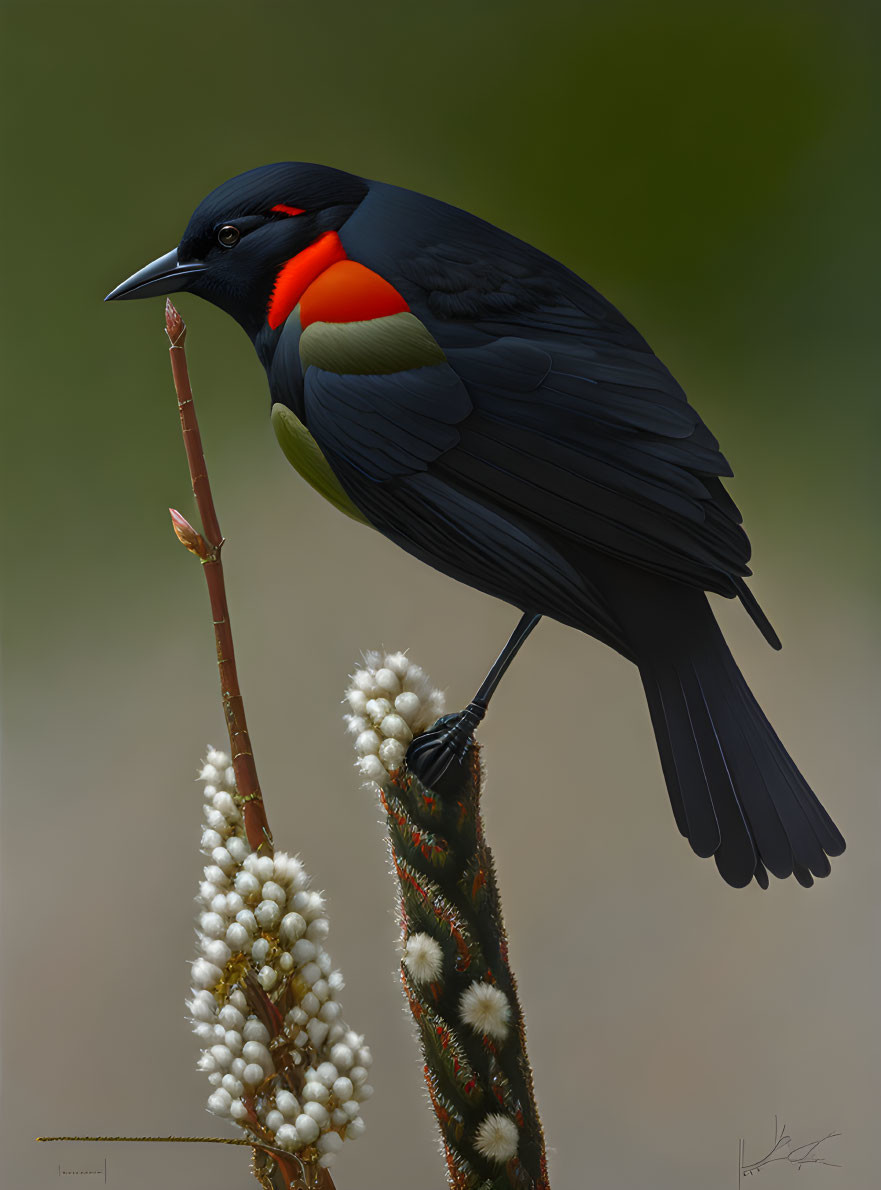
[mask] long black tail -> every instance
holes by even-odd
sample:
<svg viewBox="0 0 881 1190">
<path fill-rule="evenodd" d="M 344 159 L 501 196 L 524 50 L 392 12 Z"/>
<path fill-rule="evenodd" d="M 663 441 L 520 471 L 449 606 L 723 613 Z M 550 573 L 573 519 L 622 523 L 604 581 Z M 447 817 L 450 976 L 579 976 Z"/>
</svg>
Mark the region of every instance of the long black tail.
<svg viewBox="0 0 881 1190">
<path fill-rule="evenodd" d="M 631 637 L 648 702 L 666 782 L 677 825 L 698 856 L 713 856 L 722 877 L 731 885 L 743 887 L 754 877 L 763 888 L 768 886 L 768 872 L 781 878 L 793 875 L 806 887 L 830 872 L 829 858 L 844 852 L 844 839 L 780 742 L 733 659 L 704 594 L 680 588 L 667 600 L 668 587 L 653 604 Z"/>
</svg>

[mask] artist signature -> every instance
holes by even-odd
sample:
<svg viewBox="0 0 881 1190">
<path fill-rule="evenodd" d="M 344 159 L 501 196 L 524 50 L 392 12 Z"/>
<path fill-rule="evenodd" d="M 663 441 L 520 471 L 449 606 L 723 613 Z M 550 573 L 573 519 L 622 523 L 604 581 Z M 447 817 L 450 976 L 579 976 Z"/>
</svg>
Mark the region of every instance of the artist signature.
<svg viewBox="0 0 881 1190">
<path fill-rule="evenodd" d="M 772 1164 L 785 1162 L 799 1170 L 805 1165 L 823 1165 L 840 1169 L 840 1164 L 829 1160 L 820 1150 L 820 1146 L 833 1139 L 839 1137 L 841 1133 L 833 1131 L 816 1140 L 811 1140 L 799 1145 L 794 1144 L 792 1137 L 788 1134 L 786 1125 L 779 1125 L 775 1114 L 774 1143 L 765 1155 L 754 1161 L 747 1163 L 745 1159 L 745 1143 L 742 1137 L 739 1144 L 738 1188 L 742 1186 L 745 1178 L 753 1176 Z"/>
<path fill-rule="evenodd" d="M 103 1165 L 95 1168 L 68 1168 L 59 1163 L 58 1168 L 58 1177 L 75 1176 L 81 1177 L 86 1176 L 102 1177 L 105 1184 L 107 1183 L 107 1160 L 105 1156 Z"/>
</svg>

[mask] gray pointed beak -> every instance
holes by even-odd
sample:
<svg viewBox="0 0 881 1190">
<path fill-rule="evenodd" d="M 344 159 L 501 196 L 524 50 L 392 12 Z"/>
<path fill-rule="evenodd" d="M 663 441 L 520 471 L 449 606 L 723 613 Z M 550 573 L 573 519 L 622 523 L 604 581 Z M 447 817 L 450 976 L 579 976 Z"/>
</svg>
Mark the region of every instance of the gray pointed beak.
<svg viewBox="0 0 881 1190">
<path fill-rule="evenodd" d="M 206 265 L 199 261 L 180 263 L 176 248 L 150 263 L 127 279 L 114 289 L 105 297 L 104 301 L 134 299 L 171 294 L 188 289 L 197 275 L 206 270 Z"/>
</svg>

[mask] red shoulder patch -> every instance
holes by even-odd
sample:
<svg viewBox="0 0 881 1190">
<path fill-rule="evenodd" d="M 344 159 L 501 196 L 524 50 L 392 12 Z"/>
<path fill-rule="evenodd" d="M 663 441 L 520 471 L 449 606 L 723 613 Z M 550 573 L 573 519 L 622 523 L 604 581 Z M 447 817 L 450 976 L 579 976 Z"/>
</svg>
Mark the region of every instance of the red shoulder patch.
<svg viewBox="0 0 881 1190">
<path fill-rule="evenodd" d="M 313 243 L 286 262 L 277 275 L 267 308 L 268 325 L 273 329 L 280 327 L 300 300 L 306 290 L 320 274 L 337 262 L 346 261 L 346 254 L 336 231 L 327 231 Z"/>
<path fill-rule="evenodd" d="M 300 319 L 303 328 L 316 321 L 339 322 L 361 321 L 409 311 L 408 303 L 395 288 L 378 274 L 354 261 L 343 259 L 322 271 L 302 294 L 300 302 Z"/>
<path fill-rule="evenodd" d="M 296 216 L 305 212 L 303 208 L 298 208 L 284 204 L 277 204 L 271 208 L 271 212 L 276 213 L 282 213 L 291 216 Z"/>
</svg>

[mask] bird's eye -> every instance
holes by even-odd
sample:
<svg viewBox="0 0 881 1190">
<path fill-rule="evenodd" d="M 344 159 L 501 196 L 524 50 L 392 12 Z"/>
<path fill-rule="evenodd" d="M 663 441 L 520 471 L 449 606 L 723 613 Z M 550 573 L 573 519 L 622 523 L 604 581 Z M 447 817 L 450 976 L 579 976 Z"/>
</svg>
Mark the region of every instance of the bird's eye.
<svg viewBox="0 0 881 1190">
<path fill-rule="evenodd" d="M 233 247 L 240 240 L 240 233 L 239 229 L 232 225 L 224 225 L 219 230 L 217 234 L 218 243 L 227 248 Z"/>
</svg>

